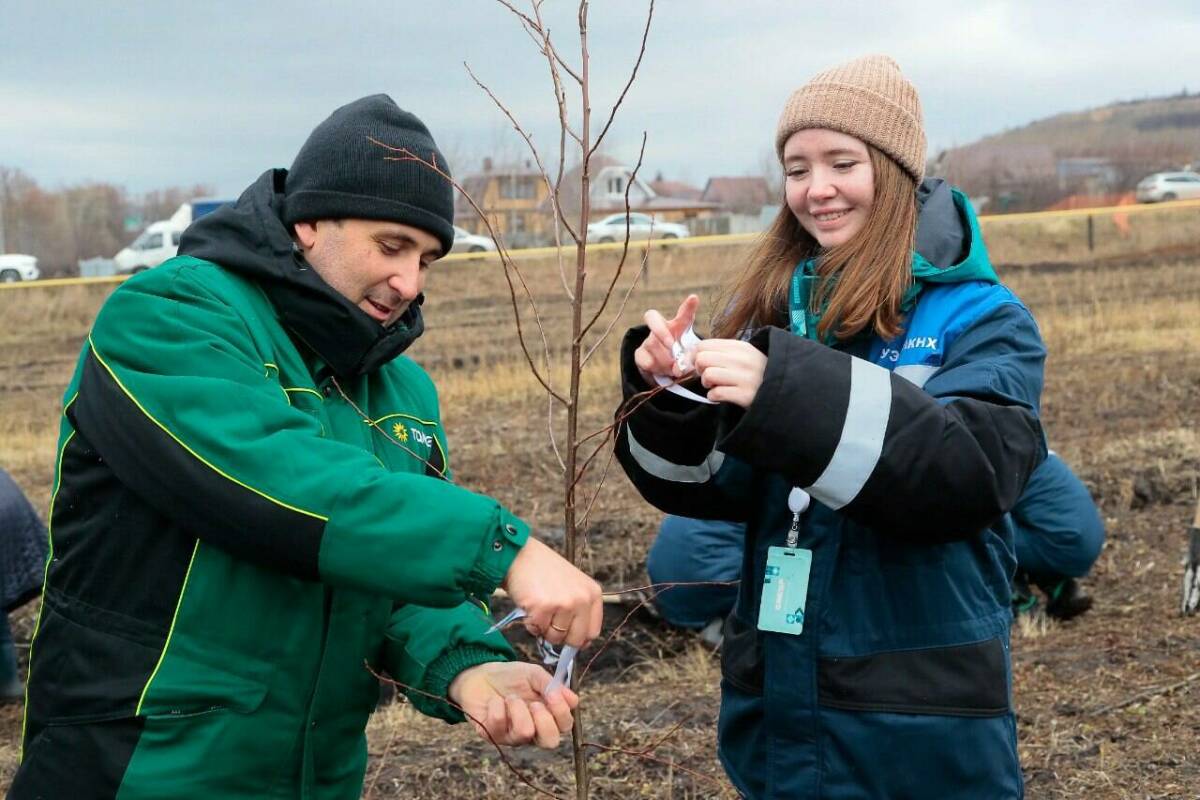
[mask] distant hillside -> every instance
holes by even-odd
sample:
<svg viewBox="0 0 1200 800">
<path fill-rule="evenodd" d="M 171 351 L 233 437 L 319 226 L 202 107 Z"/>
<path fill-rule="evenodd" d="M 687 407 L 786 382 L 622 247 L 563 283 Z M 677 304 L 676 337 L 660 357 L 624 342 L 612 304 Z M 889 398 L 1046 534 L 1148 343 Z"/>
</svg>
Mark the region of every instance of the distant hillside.
<svg viewBox="0 0 1200 800">
<path fill-rule="evenodd" d="M 930 171 L 963 187 L 971 196 L 989 196 L 994 204 L 1003 196 L 1010 210 L 1045 207 L 1073 193 L 1107 193 L 1129 191 L 1146 173 L 1200 165 L 1200 95 L 1180 95 L 1172 97 L 1114 103 L 1100 108 L 1059 114 L 937 154 Z"/>
</svg>

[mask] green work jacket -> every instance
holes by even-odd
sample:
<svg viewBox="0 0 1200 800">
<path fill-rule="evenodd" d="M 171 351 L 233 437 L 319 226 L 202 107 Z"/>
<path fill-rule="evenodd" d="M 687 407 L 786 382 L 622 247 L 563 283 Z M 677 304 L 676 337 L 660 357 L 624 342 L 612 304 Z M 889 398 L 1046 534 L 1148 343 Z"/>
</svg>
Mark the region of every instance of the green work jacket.
<svg viewBox="0 0 1200 800">
<path fill-rule="evenodd" d="M 379 695 L 374 669 L 391 673 L 422 712 L 455 721 L 462 717 L 438 699 L 462 668 L 512 657 L 501 635 L 484 633 L 490 622 L 482 602 L 503 579 L 529 529 L 495 500 L 452 484 L 434 384 L 418 364 L 401 355 L 368 370 L 336 372 L 281 320 L 280 303 L 253 274 L 185 255 L 129 280 L 103 305 L 65 397 L 51 517 L 51 553 L 32 653 L 22 761 L 10 797 L 165 798 L 359 798 L 367 757 L 364 727 Z"/>
</svg>

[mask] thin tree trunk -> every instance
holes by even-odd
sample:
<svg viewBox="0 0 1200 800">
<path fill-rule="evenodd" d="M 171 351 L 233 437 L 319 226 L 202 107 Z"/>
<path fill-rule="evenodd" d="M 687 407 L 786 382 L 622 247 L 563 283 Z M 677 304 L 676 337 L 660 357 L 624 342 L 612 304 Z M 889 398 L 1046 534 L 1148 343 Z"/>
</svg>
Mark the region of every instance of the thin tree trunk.
<svg viewBox="0 0 1200 800">
<path fill-rule="evenodd" d="M 577 243 L 575 284 L 572 302 L 572 340 L 570 354 L 570 381 L 567 420 L 567 462 L 564 476 L 565 494 L 564 524 L 566 557 L 573 563 L 577 563 L 576 489 L 578 485 L 577 468 L 579 446 L 578 419 L 580 405 L 579 390 L 582 370 L 581 359 L 584 292 L 586 280 L 586 237 L 587 223 L 590 212 L 590 159 L 589 154 L 590 128 L 589 65 L 587 38 L 587 0 L 582 0 L 579 10 L 579 25 L 581 45 L 581 140 L 583 157 L 580 192 L 581 204 L 579 230 L 580 237 Z M 589 793 L 589 777 L 581 710 L 576 708 L 572 733 L 572 746 L 575 768 L 577 800 L 587 800 Z"/>
</svg>

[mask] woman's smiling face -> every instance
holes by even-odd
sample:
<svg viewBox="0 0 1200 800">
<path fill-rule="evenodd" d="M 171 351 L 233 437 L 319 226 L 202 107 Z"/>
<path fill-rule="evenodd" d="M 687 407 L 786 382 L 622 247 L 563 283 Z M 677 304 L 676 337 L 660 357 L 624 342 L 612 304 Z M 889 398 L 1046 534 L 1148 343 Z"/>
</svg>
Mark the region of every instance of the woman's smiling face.
<svg viewBox="0 0 1200 800">
<path fill-rule="evenodd" d="M 848 242 L 864 227 L 873 207 L 875 186 L 874 171 L 866 144 L 853 136 L 827 129 L 814 128 L 796 131 L 786 141 L 783 152 L 786 203 L 800 224 L 824 249 Z"/>
</svg>

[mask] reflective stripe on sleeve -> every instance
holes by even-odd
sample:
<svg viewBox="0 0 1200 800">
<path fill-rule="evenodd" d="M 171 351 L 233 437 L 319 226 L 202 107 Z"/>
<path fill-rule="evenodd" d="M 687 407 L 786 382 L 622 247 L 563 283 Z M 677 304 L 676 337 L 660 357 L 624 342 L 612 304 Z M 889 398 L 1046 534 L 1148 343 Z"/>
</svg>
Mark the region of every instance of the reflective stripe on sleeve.
<svg viewBox="0 0 1200 800">
<path fill-rule="evenodd" d="M 841 438 L 827 467 L 818 479 L 807 491 L 831 509 L 839 509 L 851 502 L 859 493 L 876 467 L 881 453 L 890 412 L 892 392 L 888 370 L 858 358 L 851 358 L 850 395 Z"/>
<path fill-rule="evenodd" d="M 653 477 L 679 483 L 704 483 L 710 480 L 719 469 L 724 459 L 724 453 L 714 450 L 698 465 L 680 465 L 670 462 L 642 446 L 633 435 L 631 430 L 626 426 L 626 433 L 630 454 L 641 468 Z"/>
</svg>

